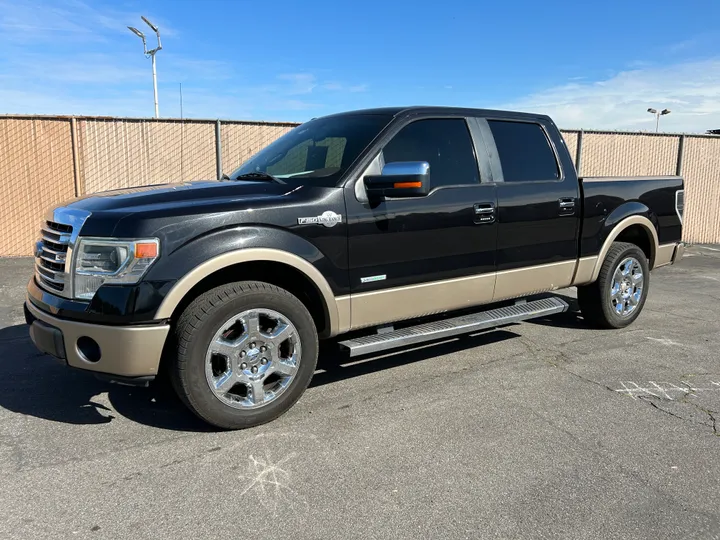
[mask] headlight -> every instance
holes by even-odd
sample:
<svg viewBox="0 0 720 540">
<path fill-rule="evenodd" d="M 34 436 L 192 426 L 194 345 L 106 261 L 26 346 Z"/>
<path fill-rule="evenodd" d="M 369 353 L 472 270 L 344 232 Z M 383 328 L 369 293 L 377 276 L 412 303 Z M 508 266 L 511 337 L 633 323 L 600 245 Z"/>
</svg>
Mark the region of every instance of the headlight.
<svg viewBox="0 0 720 540">
<path fill-rule="evenodd" d="M 91 299 L 100 286 L 106 283 L 111 284 L 133 284 L 139 281 L 159 255 L 159 241 L 155 239 L 133 240 L 118 240 L 87 238 L 80 238 L 75 248 L 74 255 L 74 297 L 81 299 Z"/>
</svg>

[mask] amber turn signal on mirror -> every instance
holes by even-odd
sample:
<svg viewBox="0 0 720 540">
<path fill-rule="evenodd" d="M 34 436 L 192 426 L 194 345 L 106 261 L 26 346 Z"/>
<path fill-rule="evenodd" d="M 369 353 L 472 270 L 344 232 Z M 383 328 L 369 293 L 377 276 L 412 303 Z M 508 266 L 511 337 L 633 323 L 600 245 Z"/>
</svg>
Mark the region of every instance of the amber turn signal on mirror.
<svg viewBox="0 0 720 540">
<path fill-rule="evenodd" d="M 422 182 L 417 181 L 419 182 L 400 182 L 394 183 L 393 187 L 397 189 L 401 189 L 420 188 L 422 187 Z"/>
</svg>

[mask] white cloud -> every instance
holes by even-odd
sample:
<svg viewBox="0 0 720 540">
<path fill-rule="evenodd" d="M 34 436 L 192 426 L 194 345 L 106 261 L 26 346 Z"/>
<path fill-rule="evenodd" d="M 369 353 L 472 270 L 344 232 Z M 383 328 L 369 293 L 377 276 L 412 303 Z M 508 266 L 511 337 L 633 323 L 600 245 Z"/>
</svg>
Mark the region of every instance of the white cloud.
<svg viewBox="0 0 720 540">
<path fill-rule="evenodd" d="M 287 91 L 290 94 L 302 94 L 311 93 L 317 86 L 317 81 L 315 75 L 308 73 L 293 73 L 289 74 L 282 74 L 277 76 L 278 79 L 289 83 L 290 85 Z"/>
<path fill-rule="evenodd" d="M 120 33 L 127 33 L 127 25 L 146 28 L 140 17 L 140 12 L 119 10 L 111 7 L 97 8 L 92 3 L 79 0 L 56 0 L 50 4 L 47 0 L 0 0 L 0 41 L 12 44 L 55 43 L 70 42 L 105 42 L 109 36 Z M 149 19 L 159 27 L 162 35 L 168 37 L 177 35 L 177 31 L 162 18 L 146 12 Z M 152 39 L 148 42 L 152 45 Z"/>
<path fill-rule="evenodd" d="M 648 67 L 621 72 L 610 78 L 592 83 L 577 81 L 538 92 L 508 103 L 499 104 L 498 108 L 529 111 L 549 114 L 559 126 L 566 128 L 646 130 L 655 130 L 654 117 L 646 112 L 648 108 L 671 109 L 672 113 L 662 118 L 660 123 L 661 131 L 696 132 L 720 128 L 720 58 L 665 66 Z"/>
</svg>

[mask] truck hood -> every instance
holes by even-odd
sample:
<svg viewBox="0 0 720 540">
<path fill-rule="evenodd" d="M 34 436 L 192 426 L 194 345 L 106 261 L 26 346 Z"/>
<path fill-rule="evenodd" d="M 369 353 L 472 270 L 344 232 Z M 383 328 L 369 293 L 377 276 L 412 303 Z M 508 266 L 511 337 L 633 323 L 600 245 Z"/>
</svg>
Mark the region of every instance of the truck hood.
<svg viewBox="0 0 720 540">
<path fill-rule="evenodd" d="M 106 212 L 121 213 L 172 208 L 178 209 L 186 206 L 205 205 L 218 201 L 228 201 L 239 202 L 277 198 L 296 190 L 295 186 L 266 182 L 236 181 L 195 181 L 180 183 L 171 183 L 108 191 L 85 196 L 70 202 L 64 206 L 88 211 L 92 213 Z"/>
</svg>

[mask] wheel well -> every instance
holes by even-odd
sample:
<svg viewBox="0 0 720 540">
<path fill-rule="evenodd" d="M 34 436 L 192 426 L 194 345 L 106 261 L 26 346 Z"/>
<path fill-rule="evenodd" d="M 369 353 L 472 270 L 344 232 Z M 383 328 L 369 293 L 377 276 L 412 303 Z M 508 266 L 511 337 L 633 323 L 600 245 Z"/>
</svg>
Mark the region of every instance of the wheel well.
<svg viewBox="0 0 720 540">
<path fill-rule="evenodd" d="M 617 242 L 624 242 L 637 245 L 643 252 L 646 256 L 650 266 L 652 269 L 654 261 L 654 253 L 652 240 L 647 230 L 641 225 L 636 224 L 629 227 L 621 232 L 615 240 Z"/>
<path fill-rule="evenodd" d="M 229 266 L 210 274 L 194 286 L 183 298 L 173 312 L 172 320 L 176 321 L 188 305 L 201 294 L 218 286 L 228 283 L 250 280 L 261 281 L 275 285 L 286 290 L 294 295 L 304 303 L 314 320 L 319 336 L 329 332 L 329 315 L 324 301 L 320 292 L 311 280 L 301 271 L 289 265 L 272 261 L 254 261 L 241 263 Z"/>
</svg>

